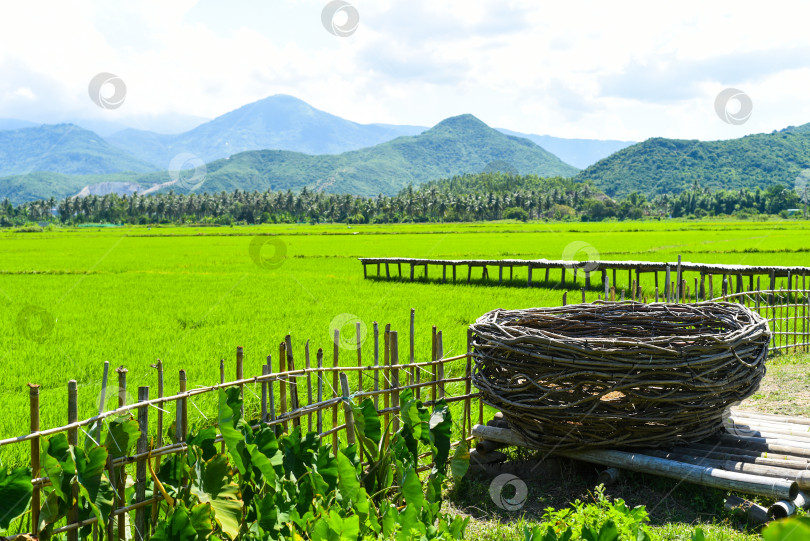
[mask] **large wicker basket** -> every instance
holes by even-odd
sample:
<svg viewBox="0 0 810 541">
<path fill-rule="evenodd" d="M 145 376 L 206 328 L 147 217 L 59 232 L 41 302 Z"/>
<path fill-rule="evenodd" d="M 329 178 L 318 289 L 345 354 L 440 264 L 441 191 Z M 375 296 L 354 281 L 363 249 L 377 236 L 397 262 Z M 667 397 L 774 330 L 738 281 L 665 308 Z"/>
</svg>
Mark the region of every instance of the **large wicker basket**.
<svg viewBox="0 0 810 541">
<path fill-rule="evenodd" d="M 701 440 L 721 430 L 724 410 L 754 393 L 765 373 L 765 361 L 771 334 L 766 320 L 740 304 L 707 302 L 695 304 L 647 304 L 631 302 L 595 302 L 597 303 L 521 310 L 495 310 L 482 316 L 472 325 L 475 368 L 472 381 L 482 393 L 485 402 L 501 410 L 511 426 L 540 449 L 551 450 L 604 447 L 652 447 Z"/>
</svg>

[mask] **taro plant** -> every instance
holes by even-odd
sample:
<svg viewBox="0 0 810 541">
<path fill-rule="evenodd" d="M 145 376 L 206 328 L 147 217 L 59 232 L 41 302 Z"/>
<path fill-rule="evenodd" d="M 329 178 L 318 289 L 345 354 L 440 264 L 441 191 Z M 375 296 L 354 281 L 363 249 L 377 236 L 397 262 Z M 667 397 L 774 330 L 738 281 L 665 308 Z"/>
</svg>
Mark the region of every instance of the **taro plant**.
<svg viewBox="0 0 810 541">
<path fill-rule="evenodd" d="M 203 428 L 187 438 L 185 452 L 164 457 L 156 470 L 148 460 L 150 476 L 146 497 L 159 493 L 163 497 L 150 516 L 150 540 L 225 540 L 306 539 L 336 541 L 348 539 L 393 538 L 401 541 L 412 539 L 461 539 L 468 521 L 441 513 L 442 495 L 448 468 L 453 476 L 465 474 L 469 454 L 462 442 L 451 456 L 451 418 L 448 406 L 441 400 L 430 413 L 408 390 L 401 395 L 401 427 L 394 433 L 382 425 L 371 400 L 352 406 L 357 443 L 335 450 L 314 433 L 302 434 L 298 427 L 285 434 L 275 427 L 247 422 L 242 416 L 243 406 L 238 387 L 219 391 L 218 422 L 224 448 L 219 445 L 216 427 Z M 74 493 L 78 492 L 79 519 L 97 518 L 101 524 L 108 520 L 115 503 L 114 482 L 122 472 L 118 467 L 109 475 L 109 460 L 130 455 L 140 435 L 137 422 L 128 417 L 111 421 L 101 446 L 88 436 L 83 449 L 70 444 L 63 433 L 46 441 L 41 465 L 51 484 L 44 489 L 40 521 L 41 538 L 49 539 L 56 524 L 65 521 Z M 1 518 L 4 526 L 27 510 L 31 499 L 30 470 L 0 471 L 0 495 L 17 496 L 18 503 Z M 79 530 L 80 539 L 90 539 L 94 533 L 88 525 Z M 129 489 L 125 503 L 133 504 L 133 491 Z M 102 527 L 94 535 L 104 536 Z"/>
</svg>

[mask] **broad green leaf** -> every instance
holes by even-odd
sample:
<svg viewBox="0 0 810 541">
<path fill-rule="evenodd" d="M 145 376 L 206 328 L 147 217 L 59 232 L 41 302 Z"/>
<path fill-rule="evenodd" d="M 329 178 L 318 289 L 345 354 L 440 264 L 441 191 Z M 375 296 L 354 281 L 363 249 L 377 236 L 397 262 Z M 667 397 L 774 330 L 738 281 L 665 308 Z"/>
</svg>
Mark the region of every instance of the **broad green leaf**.
<svg viewBox="0 0 810 541">
<path fill-rule="evenodd" d="M 345 518 L 341 517 L 335 509 L 329 511 L 327 519 L 330 529 L 338 535 L 341 541 L 346 540 L 356 541 L 360 532 L 359 516 L 353 515 Z"/>
<path fill-rule="evenodd" d="M 358 498 L 361 487 L 354 464 L 342 451 L 338 451 L 336 459 L 338 472 L 338 487 L 344 502 L 356 502 Z"/>
<path fill-rule="evenodd" d="M 469 453 L 466 442 L 462 441 L 456 448 L 450 463 L 451 474 L 455 482 L 458 483 L 464 476 L 467 472 L 469 468 Z"/>
<path fill-rule="evenodd" d="M 424 500 L 423 490 L 417 473 L 412 469 L 408 469 L 403 477 L 402 484 L 402 494 L 408 507 L 412 507 L 418 511 L 421 510 Z"/>
<path fill-rule="evenodd" d="M 183 502 L 179 502 L 170 512 L 168 517 L 159 522 L 150 541 L 200 541 L 208 538 L 212 530 L 210 520 L 211 507 L 207 504 L 199 504 L 188 510 Z"/>
<path fill-rule="evenodd" d="M 220 451 L 215 444 L 215 440 L 217 435 L 217 431 L 215 427 L 208 427 L 200 430 L 198 433 L 190 435 L 187 440 L 188 445 L 191 447 L 199 447 L 202 452 L 201 458 L 206 461 L 210 459 Z"/>
<path fill-rule="evenodd" d="M 248 473 L 243 454 L 246 444 L 244 435 L 240 429 L 242 400 L 237 387 L 229 387 L 228 389 L 219 389 L 219 413 L 218 417 L 219 427 L 229 453 L 240 474 L 244 476 Z"/>
<path fill-rule="evenodd" d="M 95 446 L 89 449 L 86 453 L 79 449 L 75 449 L 77 477 L 80 494 L 90 506 L 92 512 L 102 523 L 106 522 L 113 505 L 114 491 L 105 473 L 105 468 L 108 456 L 107 448 Z"/>
<path fill-rule="evenodd" d="M 113 460 L 124 456 L 128 456 L 135 446 L 140 435 L 140 429 L 137 421 L 127 417 L 120 417 L 109 422 L 109 426 L 103 446 L 107 449 L 109 455 Z"/>
<path fill-rule="evenodd" d="M 613 520 L 609 520 L 604 523 L 600 529 L 598 536 L 598 541 L 616 541 L 619 537 L 619 531 L 617 527 Z"/>
<path fill-rule="evenodd" d="M 31 469 L 24 467 L 8 470 L 4 466 L 0 471 L 0 507 L 0 530 L 6 530 L 13 521 L 27 510 L 32 497 L 33 489 L 31 482 Z"/>
<path fill-rule="evenodd" d="M 230 468 L 226 454 L 218 454 L 204 464 L 202 475 L 197 484 L 192 490 L 201 503 L 209 503 L 215 520 L 225 534 L 233 540 L 239 532 L 242 516 L 242 510 L 243 504 L 240 498 L 238 485 L 230 481 Z"/>
<path fill-rule="evenodd" d="M 355 415 L 356 426 L 361 434 L 373 442 L 375 446 L 379 444 L 382 436 L 380 418 L 372 400 L 367 398 L 358 406 L 352 405 Z M 357 418 L 361 418 L 361 422 L 357 424 Z"/>
<path fill-rule="evenodd" d="M 435 467 L 441 472 L 444 472 L 450 450 L 451 442 L 451 438 L 452 422 L 449 408 L 443 400 L 440 400 L 435 407 L 430 419 L 430 435 L 431 441 L 435 449 L 434 458 Z"/>
</svg>

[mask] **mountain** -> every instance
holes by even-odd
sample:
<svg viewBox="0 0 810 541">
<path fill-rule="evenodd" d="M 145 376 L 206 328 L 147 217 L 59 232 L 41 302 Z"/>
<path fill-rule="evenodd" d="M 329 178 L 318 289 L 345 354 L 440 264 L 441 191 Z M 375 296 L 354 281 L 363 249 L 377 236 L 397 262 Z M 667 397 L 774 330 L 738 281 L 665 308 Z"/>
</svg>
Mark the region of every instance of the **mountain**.
<svg viewBox="0 0 810 541">
<path fill-rule="evenodd" d="M 205 169 L 177 173 L 159 172 L 143 174 L 126 173 L 107 175 L 78 176 L 46 174 L 0 178 L 0 198 L 8 196 L 14 202 L 43 198 L 73 196 L 86 187 L 91 191 L 93 185 L 106 182 L 138 184 L 143 188 L 140 193 L 155 188 L 162 192 L 173 190 L 178 193 L 244 190 L 308 190 L 359 195 L 395 194 L 409 184 L 418 185 L 434 179 L 484 171 L 502 171 L 543 176 L 573 176 L 578 170 L 526 139 L 506 135 L 491 128 L 471 114 L 446 119 L 420 135 L 399 137 L 391 141 L 367 148 L 333 155 L 313 155 L 281 150 L 261 150 L 244 152 L 206 164 Z"/>
<path fill-rule="evenodd" d="M 155 170 L 153 166 L 129 155 L 122 150 L 112 146 L 95 133 L 71 124 L 59 124 L 57 125 L 44 125 L 13 130 L 0 131 L 0 175 L 9 175 L 33 172 L 57 172 L 65 174 L 105 174 L 125 171 L 144 172 Z"/>
<path fill-rule="evenodd" d="M 286 95 L 275 95 L 241 107 L 178 135 L 163 135 L 148 131 L 128 129 L 106 137 L 110 143 L 165 170 L 174 158 L 182 153 L 195 155 L 206 162 L 228 157 L 244 151 L 265 149 L 286 150 L 311 154 L 334 154 L 375 145 L 403 135 L 414 135 L 422 132 L 425 128 L 417 126 L 377 124 L 359 124 L 319 110 L 296 98 Z"/>
<path fill-rule="evenodd" d="M 610 196 L 620 196 L 636 191 L 650 196 L 683 191 L 697 182 L 701 187 L 731 189 L 765 187 L 777 184 L 792 188 L 799 173 L 810 166 L 810 123 L 767 134 L 757 134 L 729 140 L 707 141 L 653 138 L 623 149 L 580 172 L 575 179 L 591 182 Z"/>
<path fill-rule="evenodd" d="M 529 139 L 567 163 L 579 168 L 585 168 L 614 153 L 635 143 L 631 141 L 584 139 L 571 139 L 561 138 L 545 135 L 527 134 L 499 128 L 497 129 L 506 134 Z"/>
</svg>

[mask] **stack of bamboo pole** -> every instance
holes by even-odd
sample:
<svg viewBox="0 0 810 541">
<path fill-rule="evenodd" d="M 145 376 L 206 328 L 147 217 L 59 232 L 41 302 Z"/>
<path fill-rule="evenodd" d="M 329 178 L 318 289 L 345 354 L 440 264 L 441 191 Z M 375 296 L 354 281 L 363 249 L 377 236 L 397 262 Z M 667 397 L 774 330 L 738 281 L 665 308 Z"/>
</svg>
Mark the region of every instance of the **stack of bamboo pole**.
<svg viewBox="0 0 810 541">
<path fill-rule="evenodd" d="M 604 466 L 646 473 L 721 489 L 766 497 L 776 501 L 767 509 L 768 518 L 781 518 L 795 513 L 797 508 L 810 509 L 810 418 L 774 415 L 731 408 L 726 416 L 724 432 L 701 442 L 664 449 L 642 449 L 634 450 L 600 449 L 558 450 L 555 454 Z M 479 440 L 529 448 L 538 448 L 520 434 L 508 428 L 477 425 L 472 428 L 473 437 Z M 762 516 L 761 509 L 755 506 L 753 516 Z"/>
</svg>

